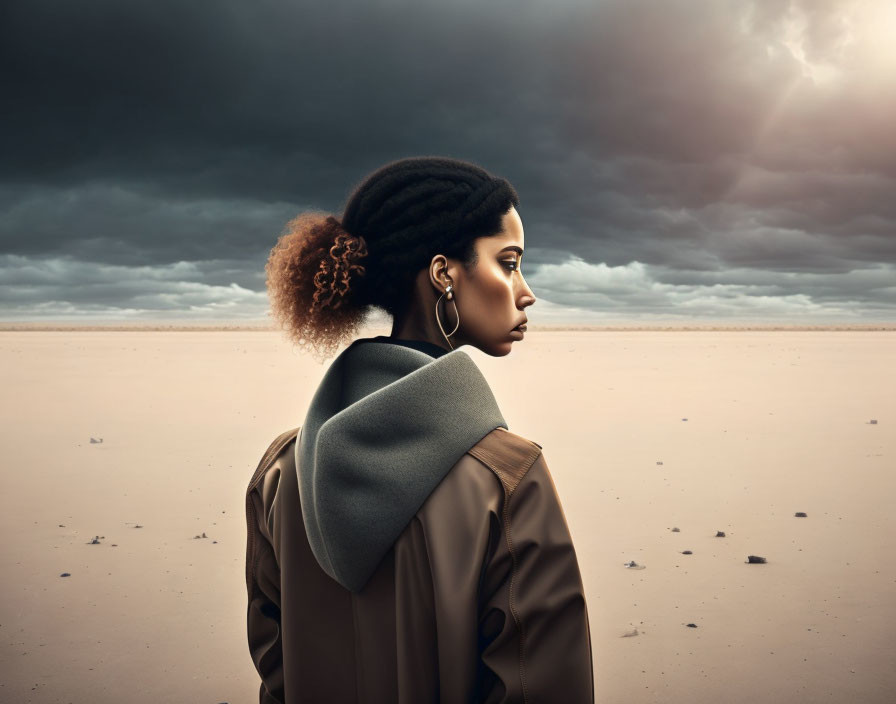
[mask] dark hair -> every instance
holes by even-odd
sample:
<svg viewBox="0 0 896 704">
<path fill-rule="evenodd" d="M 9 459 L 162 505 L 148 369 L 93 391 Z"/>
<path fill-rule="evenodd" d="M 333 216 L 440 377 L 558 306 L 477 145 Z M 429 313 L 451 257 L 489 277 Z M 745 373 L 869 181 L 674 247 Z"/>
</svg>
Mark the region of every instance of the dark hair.
<svg viewBox="0 0 896 704">
<path fill-rule="evenodd" d="M 415 278 L 437 253 L 460 260 L 468 271 L 476 265 L 474 240 L 501 232 L 501 217 L 520 201 L 512 185 L 472 163 L 444 157 L 414 157 L 391 162 L 371 173 L 356 187 L 347 202 L 341 219 L 318 211 L 304 212 L 289 222 L 272 251 L 266 265 L 268 295 L 274 317 L 301 349 L 311 346 L 319 355 L 328 356 L 355 333 L 372 306 L 394 316 L 402 316 L 409 305 Z"/>
</svg>

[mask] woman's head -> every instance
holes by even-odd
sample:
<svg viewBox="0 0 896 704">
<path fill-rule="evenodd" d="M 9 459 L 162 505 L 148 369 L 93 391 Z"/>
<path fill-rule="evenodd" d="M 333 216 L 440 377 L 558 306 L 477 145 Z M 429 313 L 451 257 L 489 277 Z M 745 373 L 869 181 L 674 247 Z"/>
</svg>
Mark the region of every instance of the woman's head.
<svg viewBox="0 0 896 704">
<path fill-rule="evenodd" d="M 421 336 L 447 347 L 436 321 L 435 303 L 451 283 L 454 301 L 439 303 L 439 320 L 449 336 L 453 347 L 469 343 L 495 356 L 509 353 L 513 338 L 509 331 L 526 318 L 522 310 L 535 300 L 518 270 L 519 255 L 508 246 L 523 248 L 523 226 L 515 208 L 520 202 L 511 184 L 468 162 L 440 157 L 416 157 L 389 163 L 366 177 L 350 195 L 341 218 L 317 212 L 303 213 L 291 221 L 267 260 L 267 283 L 273 314 L 300 347 L 310 346 L 325 356 L 350 339 L 373 306 L 391 314 L 398 337 Z M 453 313 L 456 303 L 461 325 Z"/>
</svg>

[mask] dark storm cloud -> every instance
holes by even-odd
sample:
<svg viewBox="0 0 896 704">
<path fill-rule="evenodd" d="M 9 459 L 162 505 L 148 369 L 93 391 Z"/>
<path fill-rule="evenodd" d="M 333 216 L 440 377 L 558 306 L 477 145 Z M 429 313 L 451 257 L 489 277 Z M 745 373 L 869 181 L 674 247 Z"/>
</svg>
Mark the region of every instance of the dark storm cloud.
<svg viewBox="0 0 896 704">
<path fill-rule="evenodd" d="M 849 2 L 704 2 L 672 0 L 600 2 L 242 2 L 35 2 L 6 3 L 0 28 L 5 87 L 0 170 L 0 277 L 6 315 L 31 315 L 56 300 L 55 310 L 131 310 L 218 312 L 232 282 L 241 290 L 236 316 L 264 310 L 262 264 L 284 223 L 302 208 L 340 209 L 351 189 L 367 172 L 388 160 L 415 154 L 444 154 L 473 160 L 512 181 L 521 195 L 527 252 L 524 267 L 547 312 L 555 304 L 642 315 L 678 308 L 698 315 L 783 314 L 893 317 L 893 292 L 878 281 L 896 272 L 896 133 L 889 127 L 896 112 L 896 90 L 886 57 L 867 49 L 869 17 Z M 195 287 L 165 299 L 164 288 L 176 281 Z M 559 278 L 571 274 L 579 289 L 565 290 Z"/>
<path fill-rule="evenodd" d="M 150 262 L 168 262 L 214 258 L 238 258 L 259 253 L 272 236 L 272 223 L 284 222 L 295 214 L 295 204 L 234 197 L 226 199 L 174 194 L 158 197 L 123 186 L 94 182 L 69 187 L 10 187 L 2 195 L 5 228 L 22 236 L 9 250 L 33 256 L 61 252 L 84 260 L 136 266 Z"/>
</svg>

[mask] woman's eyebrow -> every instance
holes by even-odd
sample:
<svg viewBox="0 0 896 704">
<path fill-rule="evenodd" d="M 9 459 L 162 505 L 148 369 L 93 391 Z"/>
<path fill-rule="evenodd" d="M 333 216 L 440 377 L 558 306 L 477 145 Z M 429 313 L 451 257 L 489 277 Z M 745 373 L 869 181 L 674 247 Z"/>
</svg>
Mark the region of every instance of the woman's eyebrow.
<svg viewBox="0 0 896 704">
<path fill-rule="evenodd" d="M 499 253 L 504 251 L 511 250 L 515 251 L 521 255 L 523 254 L 523 249 L 515 245 L 511 245 L 506 247 L 499 251 Z"/>
</svg>

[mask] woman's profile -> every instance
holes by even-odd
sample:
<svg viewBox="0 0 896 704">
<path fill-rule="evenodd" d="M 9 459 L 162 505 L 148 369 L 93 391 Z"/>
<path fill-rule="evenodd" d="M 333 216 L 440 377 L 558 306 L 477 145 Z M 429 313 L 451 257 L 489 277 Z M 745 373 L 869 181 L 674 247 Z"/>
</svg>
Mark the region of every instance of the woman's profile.
<svg viewBox="0 0 896 704">
<path fill-rule="evenodd" d="M 575 704 L 594 701 L 591 641 L 583 584 L 574 547 L 541 445 L 510 431 L 485 378 L 461 347 L 467 344 L 495 357 L 508 355 L 525 331 L 526 309 L 536 301 L 519 268 L 524 246 L 518 194 L 508 182 L 469 162 L 440 157 L 415 157 L 389 163 L 366 177 L 352 192 L 340 217 L 309 211 L 292 220 L 271 253 L 266 269 L 272 313 L 297 346 L 324 358 L 352 339 L 373 307 L 392 316 L 392 334 L 353 339 L 332 361 L 313 396 L 302 425 L 277 437 L 264 455 L 247 489 L 248 648 L 261 679 L 259 703 L 338 702 L 553 702 Z"/>
</svg>

